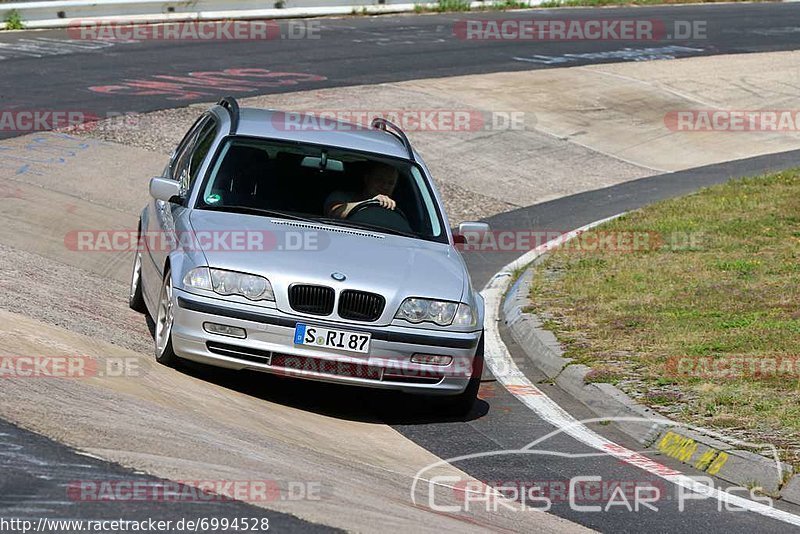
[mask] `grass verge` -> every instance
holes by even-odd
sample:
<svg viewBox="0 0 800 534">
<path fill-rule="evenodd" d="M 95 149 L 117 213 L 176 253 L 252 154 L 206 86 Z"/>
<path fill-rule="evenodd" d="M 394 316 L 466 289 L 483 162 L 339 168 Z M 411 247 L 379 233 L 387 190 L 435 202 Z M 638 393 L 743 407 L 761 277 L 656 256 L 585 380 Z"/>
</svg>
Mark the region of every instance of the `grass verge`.
<svg viewBox="0 0 800 534">
<path fill-rule="evenodd" d="M 24 29 L 24 24 L 20 15 L 17 10 L 9 10 L 5 15 L 3 21 L 5 24 L 5 30 L 19 30 Z"/>
<path fill-rule="evenodd" d="M 638 400 L 675 419 L 716 429 L 749 441 L 775 444 L 796 466 L 800 460 L 800 170 L 729 182 L 685 197 L 665 201 L 631 213 L 583 235 L 553 253 L 537 267 L 531 294 L 532 308 L 565 346 L 566 355 L 591 367 L 588 381 L 614 383 Z"/>
<path fill-rule="evenodd" d="M 469 0 L 439 0 L 435 6 L 429 6 L 422 4 L 415 4 L 414 8 L 416 13 L 431 12 L 453 12 L 468 11 L 471 9 Z"/>
<path fill-rule="evenodd" d="M 651 5 L 674 4 L 714 3 L 735 1 L 760 2 L 780 1 L 778 0 L 545 0 L 544 2 L 535 7 L 545 8 L 568 7 L 596 7 L 613 6 L 636 5 L 644 6 Z"/>
</svg>

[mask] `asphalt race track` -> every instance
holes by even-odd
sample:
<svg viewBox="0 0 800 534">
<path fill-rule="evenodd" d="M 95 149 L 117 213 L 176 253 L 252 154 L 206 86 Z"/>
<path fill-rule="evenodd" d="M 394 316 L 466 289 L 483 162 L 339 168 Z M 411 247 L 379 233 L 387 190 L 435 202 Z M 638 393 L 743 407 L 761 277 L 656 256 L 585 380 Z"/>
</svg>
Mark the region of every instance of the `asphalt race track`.
<svg viewBox="0 0 800 534">
<path fill-rule="evenodd" d="M 356 17 L 320 20 L 325 46 L 314 39 L 201 43 L 141 42 L 79 47 L 61 30 L 0 34 L 0 97 L 3 109 L 78 109 L 97 114 L 152 111 L 214 100 L 221 92 L 216 75 L 193 77 L 192 73 L 222 73 L 228 69 L 256 69 L 284 74 L 268 78 L 242 75 L 243 85 L 224 83 L 225 92 L 240 96 L 461 75 L 549 68 L 626 60 L 648 59 L 647 54 L 668 54 L 674 57 L 796 50 L 800 41 L 795 33 L 780 28 L 800 28 L 800 5 L 788 4 L 711 5 L 615 9 L 614 16 L 690 21 L 708 19 L 708 38 L 662 42 L 490 42 L 477 46 L 454 37 L 452 27 L 463 15 Z M 236 516 L 269 517 L 271 528 L 321 532 L 329 528 L 239 502 L 213 502 L 194 504 L 135 503 L 123 508 L 113 504 L 64 501 L 62 487 L 75 479 L 153 478 L 73 451 L 56 442 L 0 420 L 0 517 L 104 518 Z M 442 459 L 483 451 L 518 449 L 556 429 L 536 416 L 486 374 L 484 379 L 493 396 L 482 401 L 467 421 L 444 421 L 414 407 L 398 406 L 381 395 L 330 386 L 311 387 L 307 398 L 296 400 L 291 389 L 277 389 L 268 400 L 341 417 L 381 421 Z M 540 230 L 571 228 L 735 177 L 798 166 L 800 150 L 649 177 L 496 215 L 488 220 L 493 229 L 530 227 Z M 695 501 L 681 511 L 674 489 L 667 487 L 657 513 L 646 510 L 633 513 L 620 506 L 604 513 L 577 512 L 566 502 L 556 500 L 549 512 L 589 528 L 605 532 L 790 532 L 793 526 L 753 513 L 720 510 L 716 500 Z M 594 451 L 563 434 L 549 438 L 544 448 L 576 456 L 498 456 L 459 462 L 456 467 L 483 481 L 563 481 L 579 475 L 599 475 L 605 480 L 657 482 L 650 474 L 607 456 L 576 457 Z M 467 254 L 474 285 L 481 287 L 517 254 Z M 208 374 L 208 370 L 194 369 L 188 372 L 237 391 L 258 396 L 259 375 Z M 578 419 L 590 417 L 588 410 L 550 384 L 538 385 Z M 594 430 L 636 451 L 638 445 L 609 426 L 592 426 Z M 595 10 L 548 11 L 548 18 L 596 18 Z M 702 473 L 661 456 L 657 461 L 689 475 Z M 470 18 L 527 17 L 525 13 L 482 13 Z M 535 384 L 541 377 L 528 365 L 518 363 Z M 777 507 L 798 514 L 796 507 L 779 503 Z M 505 339 L 514 355 L 520 352 L 509 339 Z M 0 138 L 17 135 L 0 131 Z"/>
<path fill-rule="evenodd" d="M 80 454 L 41 436 L 15 427 L 5 422 L 0 422 L 1 457 L 3 466 L 2 493 L 0 500 L 0 512 L 4 518 L 12 517 L 37 523 L 44 513 L 53 520 L 81 517 L 102 520 L 124 519 L 141 521 L 151 518 L 165 519 L 173 517 L 201 518 L 220 517 L 230 518 L 243 517 L 260 521 L 267 518 L 272 528 L 322 532 L 335 531 L 335 529 L 309 524 L 292 516 L 271 512 L 237 501 L 216 499 L 209 494 L 204 498 L 205 502 L 182 502 L 177 500 L 149 501 L 143 507 L 131 502 L 121 508 L 117 503 L 77 501 L 66 497 L 64 487 L 80 491 L 74 484 L 76 480 L 110 480 L 129 481 L 156 487 L 166 482 Z"/>
<path fill-rule="evenodd" d="M 212 100 L 219 94 L 219 86 L 203 85 L 186 77 L 191 73 L 219 73 L 233 67 L 240 69 L 266 69 L 273 72 L 301 74 L 280 85 L 228 91 L 237 96 L 328 87 L 564 66 L 564 63 L 535 63 L 513 59 L 537 56 L 561 57 L 567 54 L 592 54 L 570 59 L 569 66 L 592 63 L 621 61 L 619 55 L 603 57 L 601 53 L 674 47 L 686 49 L 670 53 L 675 57 L 788 50 L 796 49 L 796 36 L 785 29 L 800 26 L 800 9 L 791 4 L 767 4 L 620 9 L 613 12 L 619 17 L 662 19 L 667 29 L 673 21 L 708 21 L 706 38 L 694 40 L 663 40 L 642 42 L 598 41 L 526 42 L 491 41 L 474 43 L 454 37 L 453 23 L 465 15 L 390 16 L 373 18 L 356 17 L 320 20 L 319 35 L 324 36 L 323 47 L 317 39 L 279 39 L 268 41 L 185 42 L 149 41 L 95 47 L 90 43 L 72 40 L 65 30 L 27 32 L 20 46 L 21 34 L 0 34 L 0 94 L 5 108 L 82 110 L 99 114 L 146 111 Z M 548 18 L 594 18 L 593 10 L 546 11 Z M 497 18 L 497 14 L 470 14 L 470 18 Z M 96 93 L 88 87 L 105 88 L 111 93 Z M 503 16 L 525 18 L 522 12 Z"/>
</svg>

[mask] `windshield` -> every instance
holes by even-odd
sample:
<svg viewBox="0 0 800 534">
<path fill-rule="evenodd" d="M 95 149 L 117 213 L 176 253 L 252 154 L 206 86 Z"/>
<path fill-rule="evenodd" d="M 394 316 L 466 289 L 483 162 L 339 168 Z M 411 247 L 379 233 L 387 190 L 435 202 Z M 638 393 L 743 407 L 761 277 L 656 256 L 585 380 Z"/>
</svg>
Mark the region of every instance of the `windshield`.
<svg viewBox="0 0 800 534">
<path fill-rule="evenodd" d="M 447 242 L 437 204 L 421 170 L 412 162 L 391 158 L 383 158 L 346 149 L 260 139 L 233 137 L 222 146 L 200 191 L 197 208 L 297 219 L 356 227 L 441 242 Z"/>
</svg>

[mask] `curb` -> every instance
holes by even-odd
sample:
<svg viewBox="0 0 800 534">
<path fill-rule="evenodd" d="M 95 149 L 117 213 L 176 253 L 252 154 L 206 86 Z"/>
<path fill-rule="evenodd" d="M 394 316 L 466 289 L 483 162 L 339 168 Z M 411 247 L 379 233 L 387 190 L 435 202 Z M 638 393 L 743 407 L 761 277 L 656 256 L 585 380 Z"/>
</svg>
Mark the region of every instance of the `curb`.
<svg viewBox="0 0 800 534">
<path fill-rule="evenodd" d="M 751 451 L 758 446 L 720 435 L 712 431 L 681 425 L 639 404 L 615 386 L 605 383 L 586 383 L 585 379 L 590 367 L 572 363 L 572 359 L 563 357 L 563 350 L 553 333 L 543 329 L 540 318 L 523 310 L 529 305 L 528 295 L 533 277 L 533 269 L 546 255 L 541 255 L 536 258 L 509 289 L 502 303 L 502 319 L 510 334 L 536 368 L 566 392 L 584 404 L 600 418 L 626 418 L 613 424 L 648 449 L 678 460 L 699 470 L 736 485 L 749 488 L 760 487 L 765 494 L 796 504 L 800 504 L 800 476 L 794 475 L 791 465 L 780 462 L 773 448 L 773 459 Z"/>
</svg>

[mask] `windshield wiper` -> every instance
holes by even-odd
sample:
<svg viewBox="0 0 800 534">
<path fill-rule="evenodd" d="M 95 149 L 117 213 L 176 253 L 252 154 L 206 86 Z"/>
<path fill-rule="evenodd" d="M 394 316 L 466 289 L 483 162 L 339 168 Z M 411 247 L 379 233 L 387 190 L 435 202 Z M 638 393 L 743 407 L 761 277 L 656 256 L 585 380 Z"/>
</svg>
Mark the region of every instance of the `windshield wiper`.
<svg viewBox="0 0 800 534">
<path fill-rule="evenodd" d="M 231 206 L 225 205 L 221 205 L 217 206 L 206 206 L 200 209 L 215 211 L 225 211 L 248 214 L 263 215 L 313 223 L 315 219 L 295 215 L 284 212 L 278 210 L 274 210 L 235 205 Z"/>
<path fill-rule="evenodd" d="M 276 210 L 265 209 L 246 206 L 235 205 L 231 206 L 225 205 L 215 205 L 213 206 L 205 206 L 199 209 L 214 211 L 219 211 L 249 214 L 263 215 L 301 221 L 311 223 L 321 223 L 351 227 L 356 228 L 418 239 L 426 239 L 421 235 L 416 233 L 382 227 L 383 226 L 373 225 L 366 223 L 358 223 L 344 219 L 334 218 L 318 218 L 304 217 Z"/>
<path fill-rule="evenodd" d="M 424 236 L 413 232 L 408 232 L 365 223 L 358 223 L 344 219 L 332 218 L 319 218 L 318 221 L 334 225 L 339 225 L 384 233 L 385 233 L 418 239 L 424 239 Z"/>
</svg>

